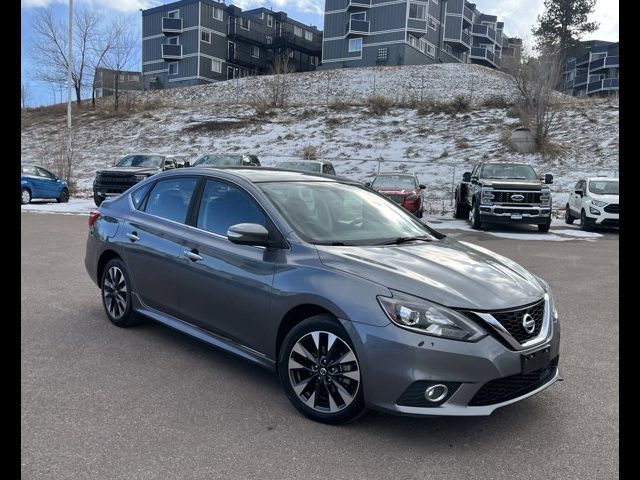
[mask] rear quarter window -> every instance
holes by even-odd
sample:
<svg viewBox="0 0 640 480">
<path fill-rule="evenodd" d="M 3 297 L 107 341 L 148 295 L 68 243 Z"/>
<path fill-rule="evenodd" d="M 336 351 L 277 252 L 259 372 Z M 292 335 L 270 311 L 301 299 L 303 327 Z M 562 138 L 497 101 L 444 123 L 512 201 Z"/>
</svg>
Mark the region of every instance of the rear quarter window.
<svg viewBox="0 0 640 480">
<path fill-rule="evenodd" d="M 149 183 L 137 189 L 131 193 L 131 198 L 135 208 L 139 209 L 146 194 L 150 190 L 151 183 Z"/>
</svg>

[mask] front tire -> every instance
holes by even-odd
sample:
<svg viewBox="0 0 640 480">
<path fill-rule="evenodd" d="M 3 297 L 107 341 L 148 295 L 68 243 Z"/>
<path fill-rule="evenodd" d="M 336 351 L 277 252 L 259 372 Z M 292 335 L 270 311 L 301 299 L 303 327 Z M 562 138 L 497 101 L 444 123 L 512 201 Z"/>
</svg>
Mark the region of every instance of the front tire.
<svg viewBox="0 0 640 480">
<path fill-rule="evenodd" d="M 470 210 L 469 215 L 469 220 L 473 229 L 477 230 L 481 229 L 480 213 L 479 209 L 479 205 L 478 203 L 474 203 L 474 204 Z"/>
<path fill-rule="evenodd" d="M 67 203 L 69 200 L 69 193 L 68 189 L 64 188 L 61 193 L 57 200 L 58 203 Z"/>
<path fill-rule="evenodd" d="M 574 218 L 571 213 L 569 205 L 567 204 L 565 208 L 565 216 L 564 214 L 566 224 L 570 225 L 574 223 Z"/>
<path fill-rule="evenodd" d="M 327 424 L 339 424 L 355 420 L 365 412 L 360 366 L 352 343 L 347 333 L 334 317 L 324 314 L 311 317 L 301 322 L 291 330 L 283 341 L 278 360 L 278 375 L 287 396 L 296 409 L 310 419 Z"/>
<path fill-rule="evenodd" d="M 131 285 L 125 265 L 119 258 L 114 258 L 108 262 L 103 271 L 101 282 L 101 290 L 104 309 L 110 321 L 116 326 L 124 328 L 132 326 L 139 323 L 139 316 L 132 308 Z"/>
<path fill-rule="evenodd" d="M 582 210 L 581 213 L 581 222 L 580 226 L 581 230 L 586 231 L 587 231 L 590 229 L 587 223 L 587 219 L 585 210 Z"/>
<path fill-rule="evenodd" d="M 30 190 L 27 188 L 23 188 L 21 191 L 21 205 L 25 205 L 30 203 L 32 198 Z"/>
<path fill-rule="evenodd" d="M 547 223 L 538 225 L 538 229 L 540 233 L 541 232 L 545 233 L 549 231 L 551 224 L 551 222 Z"/>
</svg>

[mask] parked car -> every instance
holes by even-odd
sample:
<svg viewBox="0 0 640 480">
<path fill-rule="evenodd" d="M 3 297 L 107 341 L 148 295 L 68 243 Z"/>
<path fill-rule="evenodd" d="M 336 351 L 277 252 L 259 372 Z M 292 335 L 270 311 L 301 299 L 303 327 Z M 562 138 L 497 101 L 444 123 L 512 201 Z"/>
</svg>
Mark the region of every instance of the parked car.
<svg viewBox="0 0 640 480">
<path fill-rule="evenodd" d="M 335 170 L 332 163 L 328 161 L 310 160 L 300 160 L 296 161 L 285 161 L 279 162 L 278 168 L 297 170 L 307 171 L 332 175 L 336 175 Z"/>
<path fill-rule="evenodd" d="M 426 187 L 420 183 L 414 174 L 389 173 L 379 173 L 371 183 L 367 183 L 366 185 L 391 199 L 419 218 L 423 218 L 424 204 L 423 191 Z"/>
<path fill-rule="evenodd" d="M 552 205 L 550 188 L 546 185 L 553 183 L 553 176 L 547 173 L 542 180 L 529 164 L 481 162 L 476 164 L 471 172 L 464 172 L 462 181 L 455 189 L 455 208 L 454 217 L 459 218 L 468 218 L 473 229 L 479 229 L 490 223 L 509 223 L 536 224 L 540 232 L 546 232 L 550 229 Z"/>
<path fill-rule="evenodd" d="M 206 154 L 201 156 L 193 163 L 192 167 L 214 167 L 218 168 L 222 167 L 239 166 L 260 167 L 261 165 L 257 155 L 239 154 Z"/>
<path fill-rule="evenodd" d="M 90 214 L 85 263 L 87 271 L 100 290 L 107 318 L 118 327 L 129 327 L 145 316 L 272 370 L 276 370 L 288 398 L 301 413 L 319 422 L 338 423 L 355 419 L 368 407 L 409 415 L 490 415 L 495 409 L 536 394 L 560 379 L 558 367 L 560 331 L 553 295 L 547 283 L 510 260 L 481 247 L 445 237 L 376 192 L 357 183 L 335 177 L 275 169 L 236 168 L 224 169 L 190 168 L 161 173 L 140 183 L 118 198 L 108 200 Z"/>
<path fill-rule="evenodd" d="M 172 156 L 161 154 L 131 154 L 122 158 L 114 167 L 98 170 L 94 179 L 93 188 L 94 202 L 98 207 L 108 197 L 117 196 L 121 194 L 129 188 L 139 182 L 151 176 L 160 172 L 177 168 L 185 162 L 179 162 Z"/>
<path fill-rule="evenodd" d="M 581 229 L 586 230 L 593 227 L 619 227 L 619 178 L 590 177 L 579 180 L 575 185 L 574 192 L 570 194 L 569 200 L 565 208 L 565 223 L 572 224 L 578 217 L 581 222 Z"/>
<path fill-rule="evenodd" d="M 28 204 L 34 199 L 54 199 L 58 202 L 64 203 L 69 201 L 69 191 L 67 183 L 49 171 L 42 167 L 26 163 L 21 163 L 21 204 Z"/>
</svg>

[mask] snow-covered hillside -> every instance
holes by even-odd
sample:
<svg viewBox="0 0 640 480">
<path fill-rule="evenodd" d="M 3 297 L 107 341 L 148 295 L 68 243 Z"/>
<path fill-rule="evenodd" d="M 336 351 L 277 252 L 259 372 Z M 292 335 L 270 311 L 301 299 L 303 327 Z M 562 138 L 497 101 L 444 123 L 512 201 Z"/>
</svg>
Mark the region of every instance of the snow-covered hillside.
<svg viewBox="0 0 640 480">
<path fill-rule="evenodd" d="M 536 154 L 515 154 L 504 145 L 504 135 L 519 124 L 507 108 L 487 108 L 485 102 L 496 97 L 512 98 L 513 91 L 507 75 L 483 67 L 467 65 L 434 65 L 341 70 L 290 75 L 290 107 L 260 114 L 254 106 L 256 97 L 268 95 L 269 77 L 255 77 L 203 86 L 143 93 L 145 106 L 136 113 L 126 113 L 116 116 L 104 113 L 106 106 L 78 113 L 74 120 L 77 130 L 75 136 L 78 188 L 88 195 L 96 169 L 108 166 L 127 153 L 148 151 L 173 153 L 191 160 L 205 152 L 244 152 L 257 154 L 264 165 L 270 166 L 290 157 L 299 156 L 304 148 L 310 146 L 320 158 L 332 159 L 338 174 L 364 181 L 377 172 L 394 170 L 415 172 L 427 186 L 427 196 L 432 212 L 450 208 L 452 186 L 473 163 L 482 159 L 524 161 L 532 164 L 540 174 L 554 173 L 554 203 L 560 207 L 578 177 L 583 175 L 614 174 L 618 168 L 618 104 L 616 100 L 566 99 L 553 134 L 553 141 L 562 147 L 562 153 L 552 158 Z M 64 111 L 36 110 L 25 112 L 22 117 L 22 160 L 45 164 L 64 144 Z M 458 95 L 471 97 L 473 106 L 469 111 L 457 114 L 425 112 L 410 105 L 408 98 L 419 98 L 424 77 L 423 98 L 452 99 Z M 375 95 L 384 95 L 405 106 L 393 107 L 384 115 L 374 115 L 365 104 L 372 92 L 375 77 Z M 336 98 L 349 103 L 340 110 L 335 109 Z M 411 97 L 407 92 L 409 87 L 414 89 Z M 252 92 L 243 98 L 240 92 Z"/>
</svg>

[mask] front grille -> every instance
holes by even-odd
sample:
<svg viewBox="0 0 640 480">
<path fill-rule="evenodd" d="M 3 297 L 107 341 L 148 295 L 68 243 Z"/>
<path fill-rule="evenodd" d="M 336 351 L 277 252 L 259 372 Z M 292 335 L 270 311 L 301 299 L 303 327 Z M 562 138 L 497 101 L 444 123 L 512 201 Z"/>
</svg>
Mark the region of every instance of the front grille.
<svg viewBox="0 0 640 480">
<path fill-rule="evenodd" d="M 113 187 L 119 190 L 124 191 L 139 182 L 131 175 L 109 175 L 101 174 L 96 177 L 96 185 L 104 186 L 109 187 Z"/>
<path fill-rule="evenodd" d="M 493 317 L 504 327 L 513 338 L 521 344 L 539 335 L 542 327 L 544 312 L 544 300 L 540 301 L 527 307 L 515 310 L 498 312 L 490 312 Z M 523 318 L 526 313 L 532 316 L 535 322 L 535 327 L 532 333 L 527 333 L 523 325 Z"/>
<path fill-rule="evenodd" d="M 604 209 L 605 213 L 619 214 L 619 204 L 608 204 Z"/>
<path fill-rule="evenodd" d="M 540 204 L 540 192 L 524 192 L 502 191 L 493 191 L 493 203 L 516 204 Z M 522 195 L 524 198 L 520 201 L 515 201 L 511 199 L 511 195 Z"/>
<path fill-rule="evenodd" d="M 388 198 L 395 202 L 396 203 L 401 204 L 403 199 L 403 196 L 401 195 L 388 195 Z"/>
<path fill-rule="evenodd" d="M 547 367 L 532 372 L 527 374 L 518 374 L 493 380 L 483 385 L 469 402 L 469 406 L 479 406 L 490 405 L 507 401 L 524 395 L 538 388 L 552 379 L 557 367 L 559 358 L 557 355 Z"/>
</svg>

